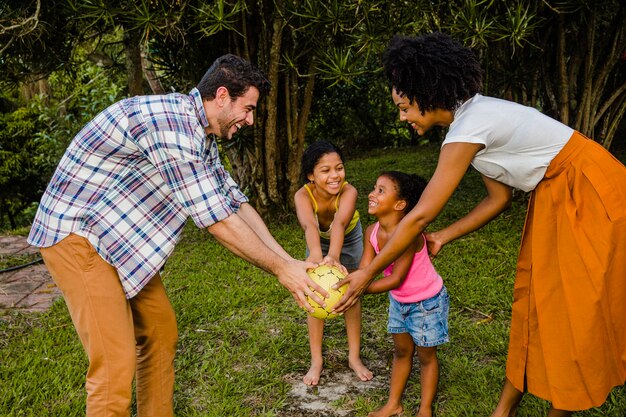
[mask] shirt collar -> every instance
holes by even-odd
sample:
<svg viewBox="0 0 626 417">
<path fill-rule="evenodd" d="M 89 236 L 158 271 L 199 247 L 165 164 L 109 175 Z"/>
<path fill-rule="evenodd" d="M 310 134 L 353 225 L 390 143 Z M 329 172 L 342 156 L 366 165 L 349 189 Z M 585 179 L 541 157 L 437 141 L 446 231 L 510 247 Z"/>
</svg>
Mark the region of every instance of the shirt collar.
<svg viewBox="0 0 626 417">
<path fill-rule="evenodd" d="M 205 112 L 201 95 L 197 88 L 193 88 L 189 94 L 190 98 L 191 98 L 197 113 L 200 121 L 203 128 L 209 127 L 209 123 Z"/>
<path fill-rule="evenodd" d="M 455 119 L 461 115 L 466 109 L 469 105 L 469 104 L 474 102 L 480 98 L 482 94 L 478 93 L 477 92 L 474 96 L 464 102 L 461 103 L 453 112 L 453 118 Z"/>
</svg>

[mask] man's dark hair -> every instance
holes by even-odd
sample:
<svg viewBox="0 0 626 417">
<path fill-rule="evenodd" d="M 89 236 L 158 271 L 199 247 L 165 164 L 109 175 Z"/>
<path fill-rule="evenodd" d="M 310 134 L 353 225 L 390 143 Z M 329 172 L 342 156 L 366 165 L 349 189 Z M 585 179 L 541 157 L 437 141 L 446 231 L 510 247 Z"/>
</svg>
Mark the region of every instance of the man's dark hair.
<svg viewBox="0 0 626 417">
<path fill-rule="evenodd" d="M 248 91 L 250 87 L 256 87 L 260 94 L 266 94 L 270 88 L 270 83 L 263 73 L 249 62 L 233 54 L 227 54 L 218 58 L 207 71 L 200 81 L 197 86 L 203 100 L 214 100 L 216 91 L 221 86 L 226 87 L 232 99 L 242 96 Z"/>
<path fill-rule="evenodd" d="M 457 108 L 461 102 L 470 98 L 482 90 L 482 70 L 478 61 L 473 52 L 455 40 L 440 32 L 436 32 L 416 37 L 394 36 L 383 54 L 383 63 L 384 71 L 392 86 L 398 93 L 407 97 L 411 103 L 416 102 L 422 113 L 436 109 L 453 110 Z"/>
<path fill-rule="evenodd" d="M 301 179 L 303 183 L 308 183 L 308 175 L 312 174 L 319 160 L 325 155 L 331 153 L 337 153 L 343 162 L 342 152 L 337 146 L 330 142 L 326 141 L 316 141 L 308 146 L 303 153 L 301 161 Z"/>
<path fill-rule="evenodd" d="M 379 176 L 389 178 L 394 183 L 396 192 L 399 200 L 404 200 L 407 204 L 403 212 L 408 213 L 417 203 L 427 185 L 427 181 L 421 176 L 414 174 L 409 174 L 398 171 L 383 171 Z"/>
</svg>

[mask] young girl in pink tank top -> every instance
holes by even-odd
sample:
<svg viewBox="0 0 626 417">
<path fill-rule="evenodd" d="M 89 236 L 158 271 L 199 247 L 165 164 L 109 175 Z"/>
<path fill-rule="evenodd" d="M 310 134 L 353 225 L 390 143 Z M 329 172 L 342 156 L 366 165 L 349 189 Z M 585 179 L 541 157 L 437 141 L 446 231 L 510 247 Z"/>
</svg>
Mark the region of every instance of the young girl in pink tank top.
<svg viewBox="0 0 626 417">
<path fill-rule="evenodd" d="M 421 400 L 418 417 L 432 417 L 432 405 L 437 388 L 439 376 L 439 366 L 436 352 L 437 346 L 449 341 L 448 324 L 449 296 L 441 278 L 431 263 L 423 235 L 419 235 L 399 258 L 384 270 L 384 277 L 372 282 L 367 289 L 367 293 L 389 292 L 390 305 L 389 309 L 388 330 L 393 336 L 394 350 L 389 399 L 383 407 L 369 414 L 370 417 L 393 416 L 403 413 L 401 398 L 412 369 L 413 357 L 416 348 L 420 366 Z M 387 171 L 379 176 L 373 191 L 369 194 L 368 212 L 376 217 L 379 221 L 367 228 L 364 249 L 360 267 L 366 267 L 387 242 L 401 220 L 417 203 L 427 183 L 421 177 L 394 171 Z"/>
</svg>

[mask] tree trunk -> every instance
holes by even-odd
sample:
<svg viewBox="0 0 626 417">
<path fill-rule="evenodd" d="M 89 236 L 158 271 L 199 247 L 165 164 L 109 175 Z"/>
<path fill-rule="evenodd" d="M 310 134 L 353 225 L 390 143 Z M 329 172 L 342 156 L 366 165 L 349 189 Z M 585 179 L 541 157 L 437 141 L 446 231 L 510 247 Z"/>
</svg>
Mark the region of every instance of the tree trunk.
<svg viewBox="0 0 626 417">
<path fill-rule="evenodd" d="M 558 38 L 557 45 L 557 57 L 559 80 L 559 97 L 558 110 L 561 122 L 565 124 L 569 124 L 569 105 L 570 101 L 569 92 L 569 81 L 567 76 L 566 51 L 565 27 L 563 14 L 558 14 L 557 37 Z"/>
<path fill-rule="evenodd" d="M 297 129 L 291 136 L 294 142 L 290 144 L 290 149 L 288 161 L 288 172 L 289 190 L 288 194 L 289 200 L 289 207 L 295 211 L 294 195 L 301 185 L 299 180 L 301 171 L 301 158 L 303 153 L 306 136 L 306 128 L 310 114 L 312 104 L 315 82 L 314 68 L 315 66 L 315 58 L 311 57 L 308 73 L 303 95 L 302 106 L 296 118 L 292 121 L 291 125 Z"/>
<path fill-rule="evenodd" d="M 622 97 L 621 103 L 615 112 L 615 117 L 611 118 L 608 117 L 605 119 L 610 120 L 608 126 L 604 140 L 602 141 L 602 145 L 608 150 L 611 146 L 616 133 L 617 133 L 621 121 L 626 113 L 626 97 Z"/>
<path fill-rule="evenodd" d="M 48 103 L 47 102 L 51 93 L 51 89 L 50 85 L 46 76 L 42 74 L 31 74 L 28 78 L 21 86 L 20 91 L 21 98 L 24 102 L 28 102 L 32 100 L 35 96 L 40 95 L 43 97 L 44 103 Z"/>
<path fill-rule="evenodd" d="M 149 57 L 148 51 L 144 49 L 141 54 L 141 62 L 142 66 L 143 74 L 147 80 L 153 94 L 164 94 L 165 90 L 156 72 L 153 67 Z"/>
<path fill-rule="evenodd" d="M 126 58 L 127 82 L 129 96 L 144 95 L 143 82 L 143 73 L 140 42 L 141 40 L 141 31 L 130 29 L 124 28 L 124 46 Z"/>
<path fill-rule="evenodd" d="M 268 77 L 273 87 L 270 91 L 267 97 L 266 117 L 265 124 L 265 152 L 264 156 L 265 170 L 265 180 L 270 201 L 275 204 L 280 203 L 281 197 L 278 190 L 278 177 L 279 179 L 278 167 L 281 166 L 279 158 L 280 152 L 278 145 L 277 132 L 278 85 L 279 81 L 279 67 L 282 49 L 282 39 L 285 22 L 280 12 L 275 12 L 272 27 L 272 35 L 269 56 L 269 72 Z"/>
</svg>

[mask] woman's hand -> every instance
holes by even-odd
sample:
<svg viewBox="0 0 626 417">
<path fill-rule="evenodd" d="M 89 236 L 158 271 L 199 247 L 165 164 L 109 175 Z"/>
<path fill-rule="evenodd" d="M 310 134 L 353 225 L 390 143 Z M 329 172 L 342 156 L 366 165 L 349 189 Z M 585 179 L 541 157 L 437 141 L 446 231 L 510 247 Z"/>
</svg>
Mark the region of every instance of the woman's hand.
<svg viewBox="0 0 626 417">
<path fill-rule="evenodd" d="M 436 231 L 431 233 L 425 233 L 426 241 L 428 252 L 431 258 L 435 258 L 441 250 L 445 244 L 439 237 L 440 237 Z"/>
<path fill-rule="evenodd" d="M 333 308 L 333 313 L 342 313 L 354 305 L 367 288 L 374 277 L 364 269 L 359 269 L 349 274 L 342 280 L 333 286 L 333 289 L 343 286 L 347 284 L 347 288 L 346 292 Z"/>
</svg>

